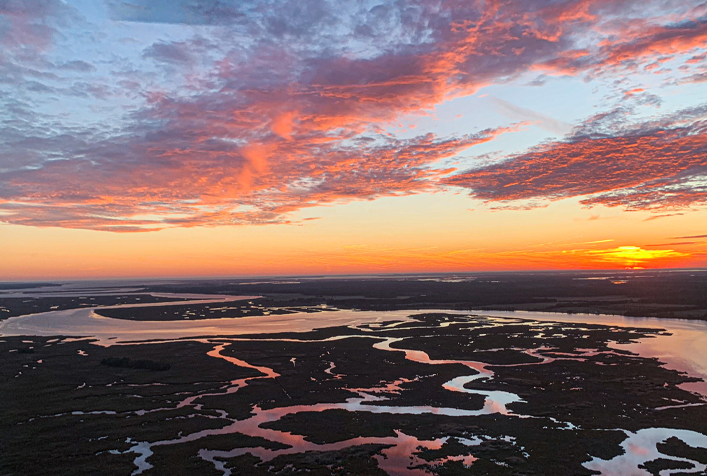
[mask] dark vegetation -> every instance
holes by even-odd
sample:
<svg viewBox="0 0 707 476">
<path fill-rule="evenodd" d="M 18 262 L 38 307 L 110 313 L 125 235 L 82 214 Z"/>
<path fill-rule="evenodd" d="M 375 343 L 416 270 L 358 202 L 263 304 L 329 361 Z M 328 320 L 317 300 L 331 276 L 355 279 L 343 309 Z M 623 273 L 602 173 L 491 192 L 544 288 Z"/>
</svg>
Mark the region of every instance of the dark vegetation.
<svg viewBox="0 0 707 476">
<path fill-rule="evenodd" d="M 167 363 L 161 363 L 146 359 L 134 360 L 125 357 L 121 358 L 113 357 L 106 357 L 101 360 L 100 364 L 109 367 L 118 367 L 134 369 L 142 369 L 158 371 L 165 371 L 170 369 L 171 365 Z"/>
<path fill-rule="evenodd" d="M 337 451 L 308 452 L 304 454 L 287 455 L 276 458 L 267 467 L 259 464 L 259 459 L 249 454 L 230 460 L 227 465 L 233 475 L 242 476 L 262 476 L 276 474 L 290 475 L 295 474 L 305 474 L 309 476 L 387 476 L 387 473 L 378 468 L 377 464 L 373 457 L 381 452 L 385 445 L 360 445 Z"/>
<path fill-rule="evenodd" d="M 98 296 L 54 297 L 30 297 L 4 298 L 0 293 L 0 320 L 16 316 L 50 311 L 88 307 L 109 306 L 121 304 L 134 304 L 179 301 L 184 300 L 172 298 L 156 297 L 147 294 L 133 294 Z"/>
<path fill-rule="evenodd" d="M 0 282 L 0 290 L 10 290 L 27 289 L 45 287 L 49 287 L 53 286 L 56 287 L 61 285 L 57 283 L 39 282 L 24 283 L 20 282 Z"/>
<path fill-rule="evenodd" d="M 707 319 L 707 270 L 640 271 L 497 273 L 479 273 L 458 275 L 392 276 L 365 278 L 293 278 L 268 281 L 243 279 L 196 281 L 149 286 L 148 290 L 166 292 L 187 292 L 258 295 L 265 297 L 257 303 L 265 307 L 316 306 L 324 304 L 336 307 L 376 310 L 435 308 L 448 309 L 527 310 L 556 312 L 621 314 L 630 316 L 696 319 Z"/>
<path fill-rule="evenodd" d="M 205 304 L 190 304 L 159 307 L 147 307 L 104 309 L 97 311 L 102 316 L 119 319 L 141 321 L 160 321 L 212 319 L 250 317 L 255 316 L 293 314 L 291 313 L 306 311 L 306 308 L 291 307 L 286 309 L 282 308 L 264 308 L 264 299 L 256 299 L 249 302 L 240 301 Z"/>
<path fill-rule="evenodd" d="M 291 278 L 266 281 L 252 279 L 204 280 L 174 282 L 141 286 L 145 294 L 116 296 L 54 297 L 0 298 L 0 319 L 25 314 L 62 309 L 170 301 L 175 299 L 152 297 L 148 292 L 192 293 L 261 296 L 248 302 L 241 301 L 211 304 L 192 304 L 155 308 L 104 309 L 99 313 L 107 317 L 132 320 L 166 320 L 232 318 L 319 310 L 322 305 L 345 309 L 382 310 L 431 309 L 530 311 L 617 314 L 629 316 L 692 319 L 707 319 L 707 270 L 641 271 L 491 273 L 447 275 L 321 278 Z"/>
<path fill-rule="evenodd" d="M 696 466 L 692 463 L 684 461 L 679 461 L 662 458 L 659 458 L 645 463 L 638 467 L 648 471 L 652 476 L 660 476 L 662 470 L 667 470 L 692 469 Z M 681 473 L 685 475 L 690 473 Z"/>
<path fill-rule="evenodd" d="M 688 445 L 677 438 L 673 437 L 657 445 L 657 449 L 663 454 L 673 456 L 691 459 L 703 464 L 707 464 L 707 449 L 701 448 L 695 448 Z"/>
</svg>

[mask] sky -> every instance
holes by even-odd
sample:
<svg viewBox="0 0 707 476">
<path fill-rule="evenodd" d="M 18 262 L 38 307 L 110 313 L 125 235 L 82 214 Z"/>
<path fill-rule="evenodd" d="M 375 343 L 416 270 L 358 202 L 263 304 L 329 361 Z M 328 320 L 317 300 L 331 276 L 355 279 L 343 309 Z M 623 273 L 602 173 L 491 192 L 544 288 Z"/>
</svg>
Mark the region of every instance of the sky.
<svg viewBox="0 0 707 476">
<path fill-rule="evenodd" d="M 566 269 L 707 268 L 707 2 L 677 0 L 371 1 L 287 0 L 0 0 L 0 280 L 146 277 L 403 273 Z"/>
</svg>

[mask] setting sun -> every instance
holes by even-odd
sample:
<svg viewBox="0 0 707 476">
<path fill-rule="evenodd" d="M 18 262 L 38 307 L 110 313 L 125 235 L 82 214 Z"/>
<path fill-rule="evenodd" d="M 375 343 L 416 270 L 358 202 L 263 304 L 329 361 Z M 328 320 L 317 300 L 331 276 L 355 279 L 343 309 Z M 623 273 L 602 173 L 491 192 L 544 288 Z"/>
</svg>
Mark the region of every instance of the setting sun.
<svg viewBox="0 0 707 476">
<path fill-rule="evenodd" d="M 650 267 L 652 263 L 662 260 L 682 258 L 690 258 L 690 253 L 679 252 L 672 250 L 646 250 L 636 246 L 622 246 L 612 249 L 589 251 L 588 254 L 595 256 L 601 260 L 621 265 L 627 267 L 634 267 L 639 265 L 642 267 Z"/>
</svg>

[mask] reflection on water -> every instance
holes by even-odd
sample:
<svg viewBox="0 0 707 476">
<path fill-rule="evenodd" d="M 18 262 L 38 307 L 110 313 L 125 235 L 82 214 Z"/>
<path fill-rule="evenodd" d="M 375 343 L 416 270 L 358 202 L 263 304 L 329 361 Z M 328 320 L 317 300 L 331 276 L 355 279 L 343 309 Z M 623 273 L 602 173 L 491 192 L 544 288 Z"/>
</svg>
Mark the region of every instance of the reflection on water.
<svg viewBox="0 0 707 476">
<path fill-rule="evenodd" d="M 307 451 L 332 451 L 365 444 L 390 445 L 377 458 L 379 467 L 391 475 L 407 476 L 429 474 L 424 468 L 418 467 L 422 463 L 415 454 L 422 449 L 439 449 L 450 437 L 425 441 L 396 430 L 396 437 L 358 437 L 334 443 L 318 444 L 306 440 L 304 436 L 262 427 L 263 424 L 277 421 L 285 416 L 305 412 L 319 412 L 329 410 L 344 410 L 352 412 L 362 412 L 396 414 L 431 414 L 451 416 L 474 416 L 496 413 L 510 414 L 504 404 L 520 400 L 518 396 L 505 392 L 479 392 L 462 388 L 456 391 L 471 393 L 482 393 L 487 396 L 484 407 L 479 410 L 467 410 L 452 408 L 421 406 L 388 406 L 378 404 L 388 399 L 383 395 L 402 391 L 400 385 L 410 380 L 402 379 L 395 382 L 388 382 L 368 389 L 348 389 L 359 395 L 348 399 L 343 403 L 332 403 L 308 405 L 297 405 L 264 410 L 257 406 L 253 408 L 254 415 L 244 421 L 235 421 L 230 425 L 220 429 L 203 431 L 171 440 L 155 442 L 150 447 L 182 443 L 202 438 L 209 435 L 239 433 L 254 437 L 259 437 L 288 446 L 288 448 L 276 450 L 265 448 L 237 448 L 230 451 L 201 450 L 198 455 L 213 464 L 226 475 L 232 474 L 221 460 L 250 453 L 265 462 L 281 455 L 303 453 Z M 401 339 L 386 339 L 373 346 L 381 350 L 405 352 L 408 359 L 432 365 L 446 365 L 462 362 L 433 360 L 424 352 L 390 348 L 390 343 Z M 221 355 L 223 343 L 207 354 L 213 357 L 223 358 L 231 363 L 260 371 L 264 375 L 245 379 L 238 383 L 238 388 L 246 384 L 247 380 L 278 377 L 277 373 L 267 368 L 252 366 L 240 360 Z M 470 454 L 457 457 L 449 457 L 423 463 L 435 466 L 451 460 L 459 460 L 468 465 L 476 459 Z M 457 439 L 468 446 L 479 445 L 482 440 Z M 493 373 L 485 369 L 483 373 L 478 373 L 470 377 L 492 378 Z M 463 363 L 475 370 L 482 367 L 482 363 L 469 361 Z M 133 474 L 139 474 L 150 465 L 144 464 Z M 497 393 L 502 397 L 499 401 L 494 400 Z M 135 447 L 144 451 L 145 446 Z"/>
<path fill-rule="evenodd" d="M 416 312 L 438 312 L 464 314 L 469 312 L 447 310 L 367 311 L 336 310 L 307 313 L 245 317 L 234 319 L 206 319 L 195 321 L 129 321 L 107 318 L 97 315 L 94 308 L 81 308 L 14 317 L 0 322 L 0 336 L 19 335 L 52 336 L 57 335 L 88 336 L 98 338 L 98 345 L 111 345 L 120 342 L 158 339 L 162 340 L 220 335 L 269 334 L 281 332 L 307 332 L 322 327 L 370 325 L 372 331 L 379 329 L 374 325 L 387 322 L 383 328 L 389 328 L 410 321 L 409 314 Z M 587 323 L 614 326 L 666 329 L 667 333 L 628 344 L 611 344 L 617 348 L 630 351 L 645 357 L 655 357 L 666 364 L 668 368 L 687 372 L 689 376 L 707 380 L 707 322 L 694 320 L 639 318 L 608 315 L 547 313 L 523 311 L 508 312 L 494 311 L 474 311 L 486 316 L 556 322 Z M 205 304 L 228 301 L 252 299 L 254 296 L 217 296 L 206 299 L 204 295 L 161 294 L 168 297 L 199 298 L 196 302 Z M 707 396 L 707 382 L 682 384 L 685 389 Z M 185 304 L 182 302 L 150 303 L 153 307 Z M 109 308 L 142 307 L 146 304 L 115 305 Z"/>
<path fill-rule="evenodd" d="M 660 458 L 666 458 L 666 456 L 658 451 L 657 444 L 663 442 L 669 438 L 676 437 L 693 447 L 707 448 L 707 436 L 693 431 L 661 428 L 640 429 L 634 433 L 625 431 L 628 437 L 621 445 L 625 453 L 608 461 L 597 458 L 583 465 L 588 469 L 600 472 L 604 476 L 650 476 L 649 472 L 638 467 L 645 463 Z M 687 470 L 681 470 L 682 474 L 694 473 L 703 475 L 707 466 L 697 461 L 678 457 L 670 456 L 671 460 L 684 462 L 694 465 L 694 468 Z"/>
<path fill-rule="evenodd" d="M 432 366 L 457 364 L 467 367 L 470 373 L 455 377 L 442 385 L 448 391 L 484 395 L 484 406 L 476 410 L 447 407 L 386 405 L 390 395 L 401 391 L 406 379 L 382 383 L 370 388 L 347 389 L 356 395 L 343 402 L 294 406 L 265 409 L 255 406 L 250 417 L 241 421 L 231 419 L 226 411 L 218 411 L 218 419 L 230 421 L 226 426 L 183 435 L 173 439 L 151 442 L 127 440 L 133 446 L 126 452 L 135 453 L 136 476 L 151 467 L 149 460 L 155 447 L 200 440 L 208 436 L 238 433 L 279 443 L 286 448 L 236 448 L 230 451 L 202 449 L 198 455 L 226 475 L 231 474 L 223 460 L 250 453 L 265 462 L 278 456 L 313 451 L 333 451 L 366 444 L 385 445 L 380 455 L 376 456 L 379 467 L 392 475 L 406 476 L 428 474 L 426 468 L 454 460 L 470 466 L 475 460 L 470 451 L 484 440 L 456 438 L 458 442 L 470 448 L 469 454 L 424 461 L 417 456 L 421 449 L 438 450 L 450 437 L 422 440 L 399 431 L 389 437 L 358 437 L 333 443 L 319 444 L 306 440 L 304 436 L 262 427 L 266 423 L 275 422 L 288 415 L 329 410 L 394 414 L 430 414 L 450 416 L 470 416 L 501 414 L 516 418 L 530 418 L 510 411 L 506 406 L 523 400 L 511 392 L 467 389 L 466 385 L 473 381 L 495 378 L 487 363 L 472 361 L 431 359 L 426 352 L 405 348 L 405 338 L 376 337 L 376 330 L 392 329 L 410 321 L 409 315 L 416 311 L 332 311 L 193 321 L 126 321 L 98 316 L 93 309 L 72 309 L 15 317 L 0 323 L 0 335 L 66 335 L 95 337 L 99 345 L 110 346 L 131 341 L 152 340 L 164 342 L 185 337 L 210 343 L 204 336 L 221 336 L 207 355 L 229 362 L 233 365 L 258 371 L 261 375 L 231 381 L 217 392 L 189 396 L 177 403 L 176 408 L 190 407 L 200 411 L 199 399 L 238 392 L 252 380 L 277 378 L 279 374 L 267 367 L 257 366 L 222 353 L 233 341 L 251 340 L 244 337 L 227 337 L 284 332 L 305 332 L 324 327 L 357 326 L 368 335 L 338 335 L 317 342 L 366 337 L 377 350 L 404 353 L 407 360 Z M 667 329 L 667 333 L 628 344 L 612 344 L 616 347 L 647 357 L 657 357 L 671 368 L 686 371 L 693 376 L 704 378 L 707 374 L 707 322 L 627 318 L 618 316 L 574 315 L 525 312 L 479 312 L 496 317 L 488 320 L 489 327 L 521 319 Z M 622 443 L 626 453 L 608 461 L 595 458 L 584 466 L 608 476 L 649 474 L 637 466 L 665 455 L 658 453 L 656 444 L 674 435 L 692 446 L 707 448 L 707 436 L 685 430 L 651 428 L 627 433 L 628 439 Z M 598 353 L 591 349 L 570 354 L 539 349 L 523 350 L 537 362 L 504 366 L 543 365 L 556 360 L 583 360 Z M 171 295 L 168 297 L 188 297 L 206 303 L 253 298 L 239 296 Z M 332 360 L 325 372 L 334 379 L 342 379 L 342 375 L 334 372 L 336 365 Z M 687 461 L 694 465 L 692 472 L 705 471 L 705 466 L 697 462 L 671 457 L 675 461 Z M 133 412 L 138 415 L 175 409 L 171 407 Z M 707 383 L 689 388 L 707 395 Z M 154 303 L 149 306 L 183 305 L 179 303 Z M 294 339 L 261 339 L 262 340 L 299 342 Z M 455 313 L 447 310 L 427 310 L 422 312 Z M 140 304 L 110 307 L 145 307 Z M 577 428 L 565 422 L 566 429 Z M 447 327 L 454 322 L 444 322 L 443 326 Z M 93 413 L 112 413 L 107 410 Z"/>
<path fill-rule="evenodd" d="M 476 459 L 472 454 L 441 458 L 422 462 L 416 454 L 422 449 L 435 450 L 440 448 L 450 437 L 425 441 L 396 430 L 396 437 L 359 437 L 328 444 L 318 444 L 306 440 L 304 436 L 262 427 L 263 424 L 277 421 L 287 415 L 305 412 L 319 412 L 329 410 L 399 414 L 432 414 L 452 416 L 473 416 L 497 413 L 513 415 L 504 405 L 521 399 L 517 395 L 506 392 L 482 392 L 444 384 L 448 390 L 472 393 L 483 393 L 486 397 L 484 408 L 477 410 L 421 406 L 388 406 L 370 403 L 386 401 L 384 394 L 402 391 L 400 385 L 408 380 L 403 379 L 366 389 L 350 389 L 359 396 L 347 399 L 345 403 L 333 403 L 282 407 L 264 410 L 257 406 L 253 408 L 253 416 L 243 421 L 232 420 L 231 424 L 219 429 L 205 430 L 178 438 L 151 443 L 140 442 L 128 451 L 139 453 L 134 462 L 139 468 L 132 474 L 136 475 L 151 467 L 146 456 L 152 453 L 151 447 L 177 444 L 200 439 L 210 435 L 237 433 L 260 438 L 286 445 L 288 448 L 275 450 L 261 447 L 249 448 L 238 448 L 228 451 L 201 449 L 198 455 L 228 476 L 232 473 L 225 465 L 224 460 L 251 453 L 265 463 L 280 455 L 297 454 L 309 451 L 333 451 L 366 444 L 389 445 L 377 459 L 380 468 L 393 476 L 408 476 L 429 474 L 422 464 L 433 466 L 454 460 L 470 466 Z M 707 448 L 707 436 L 685 430 L 654 428 L 633 433 L 626 431 L 628 438 L 623 444 L 626 454 L 607 461 L 596 458 L 584 465 L 589 469 L 595 470 L 606 476 L 647 475 L 638 465 L 665 455 L 657 453 L 656 444 L 674 435 L 693 446 Z M 470 381 L 481 378 L 493 378 L 493 372 L 485 368 L 485 364 L 473 361 L 433 360 L 424 352 L 390 347 L 391 342 L 401 342 L 400 338 L 387 338 L 373 345 L 380 350 L 404 353 L 409 360 L 430 365 L 462 364 L 478 372 L 470 376 L 458 377 Z M 221 355 L 226 344 L 218 344 L 208 355 L 226 360 L 235 365 L 256 369 L 264 375 L 234 381 L 225 391 L 231 393 L 246 385 L 249 380 L 278 377 L 277 373 L 270 368 L 253 366 L 241 360 Z M 481 443 L 483 439 L 456 439 L 470 448 Z M 700 472 L 706 468 L 694 461 Z M 542 365 L 547 360 L 533 364 L 516 364 L 521 365 Z M 572 424 L 566 424 L 567 429 L 576 429 Z M 686 459 L 670 457 L 675 460 L 690 461 Z"/>
<path fill-rule="evenodd" d="M 645 357 L 656 358 L 665 363 L 667 368 L 686 372 L 689 376 L 703 379 L 702 382 L 680 384 L 680 388 L 707 396 L 707 321 L 672 319 L 627 317 L 623 316 L 584 314 L 571 314 L 517 311 L 513 312 L 483 311 L 484 315 L 570 323 L 587 323 L 614 326 L 665 329 L 667 332 L 629 344 L 612 343 L 615 348 L 629 351 Z"/>
<path fill-rule="evenodd" d="M 374 348 L 387 351 L 399 351 L 405 353 L 405 358 L 415 362 L 433 365 L 437 365 L 460 364 L 468 367 L 476 372 L 475 374 L 457 377 L 445 383 L 442 387 L 450 391 L 482 395 L 486 397 L 484 407 L 480 410 L 481 414 L 486 414 L 499 413 L 507 415 L 509 412 L 506 407 L 507 404 L 523 401 L 516 395 L 508 392 L 484 390 L 474 390 L 465 388 L 466 384 L 479 379 L 489 379 L 493 377 L 493 372 L 488 369 L 488 364 L 474 361 L 448 360 L 432 360 L 424 351 L 395 348 L 391 348 L 391 343 L 400 342 L 405 338 L 389 338 L 373 345 Z"/>
<path fill-rule="evenodd" d="M 10 318 L 0 323 L 0 336 L 23 335 L 46 336 L 64 335 L 79 336 L 89 336 L 99 340 L 95 344 L 108 346 L 130 341 L 163 340 L 209 336 L 222 336 L 256 334 L 270 334 L 284 332 L 308 332 L 318 328 L 342 326 L 354 326 L 366 323 L 384 322 L 391 319 L 409 321 L 409 311 L 393 311 L 384 313 L 373 311 L 354 311 L 346 310 L 311 313 L 306 312 L 282 315 L 254 316 L 231 319 L 203 319 L 196 321 L 132 321 L 103 317 L 95 313 L 96 308 L 83 308 L 47 312 Z M 218 301 L 201 301 L 202 303 L 223 302 L 220 296 Z M 158 306 L 165 305 L 176 305 L 171 303 L 153 303 Z M 122 308 L 132 305 L 118 305 L 110 308 Z M 252 297 L 239 297 L 244 300 Z"/>
</svg>

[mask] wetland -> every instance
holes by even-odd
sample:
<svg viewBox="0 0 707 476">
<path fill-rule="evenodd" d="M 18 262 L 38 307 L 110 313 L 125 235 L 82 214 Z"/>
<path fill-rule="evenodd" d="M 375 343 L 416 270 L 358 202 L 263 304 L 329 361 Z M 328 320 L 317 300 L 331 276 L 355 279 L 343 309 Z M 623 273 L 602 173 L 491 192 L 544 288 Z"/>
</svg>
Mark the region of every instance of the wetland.
<svg viewBox="0 0 707 476">
<path fill-rule="evenodd" d="M 258 474 L 441 475 L 461 474 L 538 475 L 633 475 L 704 474 L 707 458 L 707 401 L 705 389 L 707 325 L 702 320 L 640 319 L 619 316 L 458 309 L 459 305 L 390 310 L 373 309 L 376 298 L 364 295 L 355 299 L 372 301 L 367 309 L 338 306 L 330 296 L 306 303 L 300 295 L 254 293 L 252 286 L 213 284 L 208 294 L 204 285 L 169 284 L 75 289 L 76 285 L 51 287 L 52 296 L 43 295 L 40 288 L 9 288 L 0 305 L 12 310 L 14 301 L 65 299 L 67 307 L 10 316 L 0 322 L 0 474 L 192 474 L 217 475 Z M 91 294 L 99 294 L 97 305 L 69 307 L 68 300 Z"/>
</svg>

